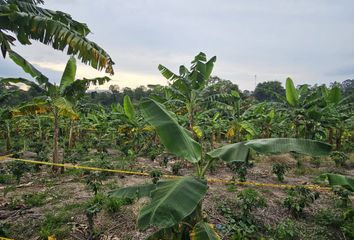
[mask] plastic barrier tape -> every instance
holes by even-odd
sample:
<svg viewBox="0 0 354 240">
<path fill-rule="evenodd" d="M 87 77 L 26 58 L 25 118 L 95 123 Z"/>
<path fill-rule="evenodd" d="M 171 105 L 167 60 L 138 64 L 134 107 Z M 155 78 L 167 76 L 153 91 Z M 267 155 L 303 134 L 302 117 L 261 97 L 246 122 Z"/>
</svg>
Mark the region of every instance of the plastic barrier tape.
<svg viewBox="0 0 354 240">
<path fill-rule="evenodd" d="M 114 169 L 108 169 L 93 167 L 76 165 L 45 162 L 18 158 L 14 158 L 10 157 L 12 155 L 7 155 L 2 157 L 1 155 L 0 160 L 10 160 L 19 161 L 32 164 L 37 164 L 62 167 L 68 168 L 81 169 L 92 171 L 98 171 L 118 173 L 133 175 L 149 176 L 149 173 L 140 172 L 124 170 Z M 277 184 L 267 183 L 251 182 L 245 181 L 247 182 L 234 181 L 221 179 L 209 178 L 206 180 L 211 183 L 223 183 L 227 184 L 246 185 L 262 187 L 283 188 L 290 188 L 298 185 L 284 184 Z M 323 187 L 316 185 L 303 185 L 304 187 L 320 191 L 329 191 L 332 189 L 329 187 Z M 163 175 L 162 178 L 180 178 L 180 176 L 170 175 Z"/>
</svg>

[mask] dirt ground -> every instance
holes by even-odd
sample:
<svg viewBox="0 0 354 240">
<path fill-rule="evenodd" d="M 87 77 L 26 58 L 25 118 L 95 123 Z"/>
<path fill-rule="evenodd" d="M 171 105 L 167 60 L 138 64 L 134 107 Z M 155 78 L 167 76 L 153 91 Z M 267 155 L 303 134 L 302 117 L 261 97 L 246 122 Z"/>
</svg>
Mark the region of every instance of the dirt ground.
<svg viewBox="0 0 354 240">
<path fill-rule="evenodd" d="M 81 204 L 87 202 L 93 195 L 85 183 L 83 174 L 70 170 L 61 175 L 53 175 L 48 166 L 42 166 L 39 172 L 28 172 L 21 178 L 21 182 L 9 191 L 7 184 L 0 184 L 0 223 L 9 225 L 11 237 L 17 240 L 31 240 L 40 239 L 40 232 L 46 215 L 65 211 L 70 214 L 70 218 L 63 223 L 68 231 L 63 239 L 87 239 L 87 231 L 88 225 L 86 216 Z M 246 186 L 232 186 L 221 183 L 210 183 L 207 195 L 203 202 L 204 210 L 208 216 L 209 222 L 216 225 L 227 224 L 226 220 L 219 210 L 221 206 L 233 201 L 238 191 L 247 187 L 252 187 L 258 190 L 267 200 L 267 207 L 254 211 L 255 219 L 259 220 L 263 225 L 274 226 L 283 220 L 291 217 L 287 209 L 282 206 L 282 201 L 286 194 L 282 188 Z M 354 177 L 353 165 L 346 168 L 336 168 L 332 162 L 326 160 L 322 162 L 320 167 L 314 166 L 310 159 L 303 159 L 303 167 L 300 172 L 296 166 L 296 161 L 289 155 L 282 155 L 256 158 L 254 166 L 248 170 L 247 181 L 253 181 L 263 183 L 279 183 L 272 173 L 271 162 L 284 162 L 292 168 L 285 176 L 285 184 L 302 185 L 313 184 L 313 177 L 327 171 L 343 173 Z M 112 214 L 102 211 L 95 217 L 95 228 L 100 234 L 100 240 L 135 240 L 144 239 L 153 231 L 139 232 L 136 227 L 136 221 L 139 209 L 143 203 L 139 201 L 132 204 L 123 206 L 120 211 Z M 302 239 L 319 239 L 317 231 L 320 227 L 313 222 L 314 215 L 322 209 L 333 208 L 335 196 L 330 192 L 321 192 L 319 200 L 309 208 L 305 210 L 304 217 L 296 220 L 302 228 Z M 150 178 L 145 176 L 115 174 L 108 177 L 103 183 L 102 192 L 108 192 L 115 188 L 148 182 L 151 182 Z M 166 174 L 171 174 L 170 163 L 167 168 L 160 166 L 160 162 L 138 157 L 130 168 L 147 172 L 151 169 L 159 169 Z M 13 203 L 14 199 L 23 199 L 24 194 L 45 193 L 45 200 L 42 206 L 27 206 L 21 201 Z M 208 173 L 208 178 L 214 178 L 230 180 L 234 174 L 224 165 L 220 163 L 212 173 Z M 193 170 L 186 164 L 180 171 L 181 175 L 189 175 Z M 7 160 L 0 162 L 1 166 L 8 164 L 11 162 Z M 345 239 L 338 236 L 332 239 Z M 28 158 L 34 156 L 28 155 L 23 157 Z M 223 235 L 223 239 L 229 238 Z"/>
</svg>

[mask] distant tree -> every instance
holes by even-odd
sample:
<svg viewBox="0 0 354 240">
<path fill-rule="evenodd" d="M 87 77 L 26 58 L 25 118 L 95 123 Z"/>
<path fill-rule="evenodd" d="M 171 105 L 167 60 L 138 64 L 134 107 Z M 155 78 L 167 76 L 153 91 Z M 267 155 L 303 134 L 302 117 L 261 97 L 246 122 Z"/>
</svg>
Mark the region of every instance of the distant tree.
<svg viewBox="0 0 354 240">
<path fill-rule="evenodd" d="M 137 100 L 139 100 L 145 97 L 147 97 L 147 93 L 146 95 L 148 89 L 144 86 L 141 86 L 137 87 L 134 91 L 134 98 Z"/>
<path fill-rule="evenodd" d="M 268 81 L 266 82 L 258 83 L 253 94 L 256 99 L 260 101 L 279 101 L 279 99 L 281 96 L 285 96 L 285 90 L 280 81 Z"/>
<path fill-rule="evenodd" d="M 348 79 L 340 83 L 341 94 L 342 92 L 343 97 L 349 97 L 350 95 L 350 101 L 354 102 L 354 79 Z"/>
<path fill-rule="evenodd" d="M 116 85 L 111 85 L 110 84 L 109 89 L 111 92 L 112 93 L 114 102 L 117 102 L 118 101 L 118 97 L 120 89 L 119 85 L 114 84 Z"/>
<path fill-rule="evenodd" d="M 124 87 L 122 91 L 123 95 L 127 95 L 128 96 L 132 99 L 134 98 L 134 93 L 133 89 L 132 89 L 129 87 Z"/>
</svg>

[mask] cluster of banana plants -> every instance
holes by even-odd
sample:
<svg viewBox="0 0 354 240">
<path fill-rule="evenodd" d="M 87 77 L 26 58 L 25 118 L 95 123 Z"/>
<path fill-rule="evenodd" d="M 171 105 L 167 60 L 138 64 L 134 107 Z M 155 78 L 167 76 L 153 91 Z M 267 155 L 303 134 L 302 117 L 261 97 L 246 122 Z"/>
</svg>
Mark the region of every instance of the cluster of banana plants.
<svg viewBox="0 0 354 240">
<path fill-rule="evenodd" d="M 155 129 L 160 138 L 161 142 L 170 152 L 194 165 L 195 171 L 193 176 L 182 177 L 171 180 L 163 180 L 159 181 L 155 184 L 146 184 L 121 188 L 111 192 L 111 196 L 117 196 L 131 199 L 146 197 L 150 198 L 150 202 L 143 206 L 140 211 L 137 223 L 139 229 L 144 230 L 150 227 L 157 227 L 159 230 L 150 236 L 149 239 L 220 239 L 217 232 L 208 221 L 208 219 L 203 210 L 202 203 L 208 189 L 208 184 L 205 178 L 206 173 L 213 161 L 223 160 L 227 162 L 238 161 L 247 161 L 251 149 L 261 153 L 269 153 L 274 154 L 288 152 L 294 152 L 316 156 L 327 155 L 331 150 L 331 146 L 325 143 L 317 141 L 304 139 L 282 138 L 261 139 L 246 141 L 225 145 L 221 147 L 205 153 L 202 148 L 201 144 L 193 139 L 193 134 L 179 124 L 174 114 L 166 109 L 165 106 L 152 99 L 145 99 L 140 105 L 143 115 L 148 123 L 152 125 Z"/>
<path fill-rule="evenodd" d="M 74 108 L 75 105 L 81 97 L 83 97 L 90 84 L 102 84 L 110 80 L 108 77 L 89 79 L 76 80 L 76 61 L 74 57 L 72 57 L 68 60 L 59 85 L 51 83 L 48 78 L 44 75 L 32 65 L 19 55 L 12 51 L 11 55 L 12 59 L 26 72 L 36 79 L 36 82 L 21 78 L 1 78 L 0 80 L 2 84 L 19 83 L 24 84 L 36 89 L 41 92 L 43 96 L 34 99 L 30 102 L 25 103 L 12 110 L 10 115 L 14 116 L 44 114 L 50 114 L 53 118 L 53 163 L 59 163 L 59 125 L 61 117 L 68 117 L 76 121 L 79 117 Z M 54 171 L 58 170 L 57 166 L 53 166 Z"/>
</svg>

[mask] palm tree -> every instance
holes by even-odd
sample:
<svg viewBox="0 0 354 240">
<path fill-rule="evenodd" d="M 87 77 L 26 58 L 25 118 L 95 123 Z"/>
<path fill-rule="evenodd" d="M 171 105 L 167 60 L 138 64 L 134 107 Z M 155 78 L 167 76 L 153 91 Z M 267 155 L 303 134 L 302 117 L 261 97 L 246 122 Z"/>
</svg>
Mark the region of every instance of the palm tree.
<svg viewBox="0 0 354 240">
<path fill-rule="evenodd" d="M 68 61 L 59 85 L 50 83 L 48 79 L 28 62 L 20 56 L 16 55 L 17 59 L 20 60 L 22 68 L 36 78 L 36 83 L 26 79 L 20 78 L 0 78 L 0 82 L 5 83 L 22 83 L 38 89 L 43 93 L 44 97 L 35 98 L 29 103 L 24 104 L 12 112 L 13 115 L 19 115 L 35 113 L 39 114 L 44 113 L 52 113 L 54 121 L 53 128 L 53 163 L 59 163 L 58 147 L 59 121 L 61 116 L 67 116 L 73 119 L 78 119 L 78 114 L 74 111 L 72 106 L 84 95 L 90 84 L 102 84 L 105 82 L 111 80 L 107 77 L 90 79 L 75 80 L 76 70 L 76 61 L 74 57 L 71 57 Z M 57 167 L 53 166 L 53 170 L 57 171 Z"/>
<path fill-rule="evenodd" d="M 42 0 L 0 0 L 0 46 L 3 57 L 5 58 L 7 53 L 15 63 L 17 58 L 13 56 L 14 52 L 12 48 L 16 40 L 24 45 L 30 45 L 32 40 L 36 40 L 44 44 L 49 45 L 55 49 L 62 51 L 67 48 L 67 55 L 76 55 L 83 63 L 88 64 L 99 70 L 106 69 L 106 72 L 112 75 L 114 74 L 113 67 L 114 63 L 109 55 L 100 47 L 95 43 L 90 41 L 86 38 L 90 31 L 86 24 L 76 21 L 68 14 L 63 12 L 46 9 L 39 6 L 45 2 Z"/>
</svg>

